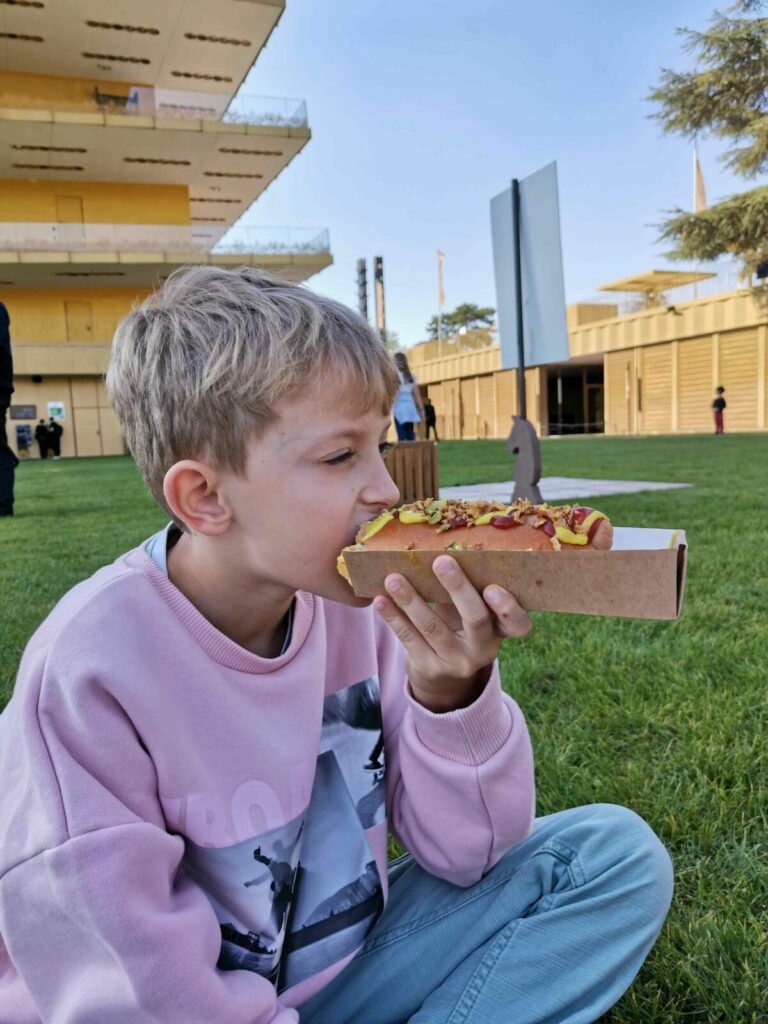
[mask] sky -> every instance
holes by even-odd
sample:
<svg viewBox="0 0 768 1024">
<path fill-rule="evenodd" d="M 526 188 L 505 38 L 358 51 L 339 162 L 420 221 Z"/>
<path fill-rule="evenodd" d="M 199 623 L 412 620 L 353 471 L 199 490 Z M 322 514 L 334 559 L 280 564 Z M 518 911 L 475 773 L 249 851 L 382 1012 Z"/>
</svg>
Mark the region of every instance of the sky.
<svg viewBox="0 0 768 1024">
<path fill-rule="evenodd" d="M 357 307 L 356 260 L 369 260 L 369 314 L 373 318 L 372 257 L 383 256 L 387 325 L 405 348 L 426 338 L 425 326 L 437 310 L 437 250 L 444 252 L 444 287 L 448 311 L 464 301 L 496 307 L 489 211 L 490 199 L 507 187 L 512 177 L 523 178 L 552 161 L 557 161 L 566 302 L 589 301 L 603 283 L 663 266 L 687 267 L 666 261 L 657 226 L 669 209 L 692 206 L 692 143 L 662 133 L 646 95 L 658 84 L 661 66 L 681 70 L 691 66 L 675 28 L 707 28 L 716 0 L 644 0 L 626 4 L 611 0 L 463 0 L 389 0 L 372 4 L 353 0 L 288 0 L 282 18 L 243 85 L 240 93 L 303 98 L 307 103 L 312 140 L 242 218 L 240 224 L 329 228 L 334 265 L 308 280 L 312 289 Z M 699 153 L 709 202 L 749 187 L 723 169 L 721 141 L 699 139 Z"/>
</svg>

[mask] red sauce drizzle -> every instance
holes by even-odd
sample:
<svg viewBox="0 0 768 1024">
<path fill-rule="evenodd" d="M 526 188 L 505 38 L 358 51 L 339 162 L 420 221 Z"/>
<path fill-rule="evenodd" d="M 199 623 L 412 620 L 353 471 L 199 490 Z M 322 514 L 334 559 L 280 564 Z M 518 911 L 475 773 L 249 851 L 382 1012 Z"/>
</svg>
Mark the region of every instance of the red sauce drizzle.
<svg viewBox="0 0 768 1024">
<path fill-rule="evenodd" d="M 490 521 L 490 525 L 499 529 L 509 529 L 521 525 L 511 516 L 493 516 Z"/>
<path fill-rule="evenodd" d="M 572 509 L 568 517 L 568 526 L 572 531 L 577 532 L 575 528 L 583 523 L 586 518 L 596 510 L 586 507 L 577 507 Z M 592 541 L 602 519 L 598 518 L 591 525 L 587 534 L 588 541 Z"/>
<path fill-rule="evenodd" d="M 468 522 L 468 518 L 464 515 L 460 515 L 448 521 L 446 525 L 448 529 L 452 529 L 466 526 Z"/>
</svg>

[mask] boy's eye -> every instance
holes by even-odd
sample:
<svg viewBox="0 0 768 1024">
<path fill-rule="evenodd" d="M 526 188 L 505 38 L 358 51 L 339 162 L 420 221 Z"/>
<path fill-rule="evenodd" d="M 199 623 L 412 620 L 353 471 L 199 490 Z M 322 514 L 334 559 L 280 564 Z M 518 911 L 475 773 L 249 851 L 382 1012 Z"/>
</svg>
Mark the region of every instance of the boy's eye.
<svg viewBox="0 0 768 1024">
<path fill-rule="evenodd" d="M 324 460 L 327 465 L 336 465 L 344 463 L 353 457 L 354 453 L 351 449 L 329 459 Z M 379 445 L 379 453 L 383 459 L 394 446 L 392 443 L 384 442 Z"/>
<path fill-rule="evenodd" d="M 340 464 L 347 461 L 353 455 L 350 449 L 332 458 L 324 460 L 326 464 L 333 465 Z"/>
</svg>

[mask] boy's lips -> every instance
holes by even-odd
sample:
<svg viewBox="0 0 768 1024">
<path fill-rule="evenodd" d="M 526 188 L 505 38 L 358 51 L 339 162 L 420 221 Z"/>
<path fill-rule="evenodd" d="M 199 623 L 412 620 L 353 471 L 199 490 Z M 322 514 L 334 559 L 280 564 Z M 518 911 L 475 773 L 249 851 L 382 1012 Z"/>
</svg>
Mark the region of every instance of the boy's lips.
<svg viewBox="0 0 768 1024">
<path fill-rule="evenodd" d="M 345 546 L 349 546 L 353 545 L 358 534 L 361 528 L 364 523 L 370 521 L 366 519 L 361 521 L 352 531 L 351 536 L 349 537 Z"/>
<path fill-rule="evenodd" d="M 350 546 L 354 544 L 357 536 L 362 526 L 370 522 L 384 512 L 388 510 L 388 506 L 384 506 L 374 513 L 368 515 L 357 523 L 352 530 L 351 536 L 348 540 L 346 546 Z"/>
</svg>

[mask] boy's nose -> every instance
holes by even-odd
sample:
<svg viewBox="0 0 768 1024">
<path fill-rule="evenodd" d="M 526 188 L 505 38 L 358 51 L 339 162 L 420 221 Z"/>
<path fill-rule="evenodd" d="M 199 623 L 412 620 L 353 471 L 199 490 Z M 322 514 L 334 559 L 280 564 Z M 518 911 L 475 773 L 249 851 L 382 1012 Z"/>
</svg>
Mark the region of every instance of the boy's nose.
<svg viewBox="0 0 768 1024">
<path fill-rule="evenodd" d="M 375 478 L 371 479 L 365 493 L 364 498 L 367 504 L 375 505 L 380 504 L 389 507 L 396 504 L 400 497 L 399 489 L 390 475 L 383 460 L 380 460 L 377 467 Z"/>
</svg>

